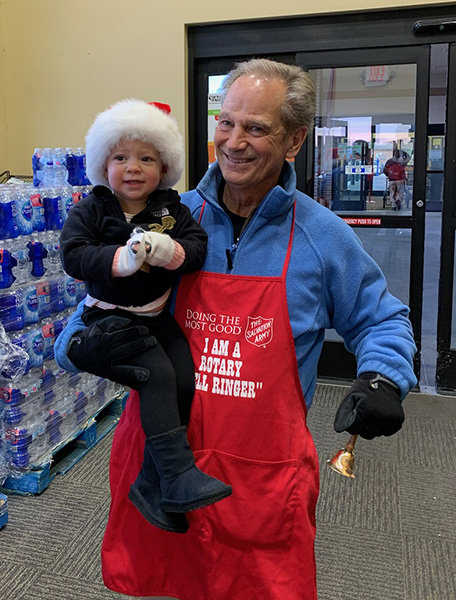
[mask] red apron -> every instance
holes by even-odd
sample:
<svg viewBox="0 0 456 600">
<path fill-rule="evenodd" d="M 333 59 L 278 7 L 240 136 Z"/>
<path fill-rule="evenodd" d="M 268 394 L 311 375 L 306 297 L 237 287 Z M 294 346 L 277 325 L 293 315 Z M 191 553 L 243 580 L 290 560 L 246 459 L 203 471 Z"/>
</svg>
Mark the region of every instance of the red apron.
<svg viewBox="0 0 456 600">
<path fill-rule="evenodd" d="M 132 391 L 114 436 L 110 464 L 111 508 L 102 548 L 102 566 L 105 585 L 114 591 L 135 596 L 171 596 L 186 600 L 317 600 L 316 571 L 314 555 L 315 509 L 318 493 L 318 460 L 314 444 L 306 423 L 306 408 L 300 384 L 292 332 L 288 315 L 285 282 L 293 238 L 293 224 L 282 274 L 278 277 L 254 277 L 200 272 L 184 277 L 178 289 L 175 317 L 189 341 L 196 369 L 196 389 L 189 427 L 189 440 L 201 469 L 233 486 L 232 496 L 211 506 L 187 514 L 190 525 L 187 534 L 175 534 L 161 530 L 146 522 L 127 498 L 128 489 L 140 470 L 145 437 L 140 424 L 138 395 Z"/>
</svg>

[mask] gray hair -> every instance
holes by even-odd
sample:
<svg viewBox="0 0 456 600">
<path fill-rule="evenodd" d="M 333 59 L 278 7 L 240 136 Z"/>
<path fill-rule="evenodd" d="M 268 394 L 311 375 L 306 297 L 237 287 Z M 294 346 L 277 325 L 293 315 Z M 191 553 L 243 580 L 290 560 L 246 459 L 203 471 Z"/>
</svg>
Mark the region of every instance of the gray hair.
<svg viewBox="0 0 456 600">
<path fill-rule="evenodd" d="M 223 102 L 231 85 L 240 77 L 244 75 L 251 75 L 266 79 L 278 79 L 283 80 L 286 86 L 286 98 L 282 108 L 282 122 L 288 134 L 303 126 L 310 128 L 314 120 L 316 102 L 315 85 L 309 74 L 300 67 L 266 59 L 251 59 L 244 62 L 237 63 L 224 79 L 221 88 L 222 100 Z"/>
</svg>

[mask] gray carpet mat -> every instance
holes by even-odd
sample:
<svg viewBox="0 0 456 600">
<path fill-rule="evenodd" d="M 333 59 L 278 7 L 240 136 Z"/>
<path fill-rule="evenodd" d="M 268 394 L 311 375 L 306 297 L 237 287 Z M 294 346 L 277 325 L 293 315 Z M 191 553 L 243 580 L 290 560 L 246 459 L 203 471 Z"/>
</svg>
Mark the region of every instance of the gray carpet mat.
<svg viewBox="0 0 456 600">
<path fill-rule="evenodd" d="M 309 424 L 319 453 L 321 469 L 321 489 L 317 512 L 317 533 L 316 546 L 319 600 L 454 600 L 456 594 L 456 398 L 411 393 L 404 404 L 406 422 L 401 432 L 393 437 L 367 441 L 358 439 L 355 451 L 355 479 L 347 479 L 330 470 L 325 463 L 348 439 L 348 435 L 335 433 L 332 427 L 336 407 L 346 391 L 345 386 L 319 384 L 314 405 L 309 414 Z M 9 496 L 9 522 L 0 532 L 0 599 L 5 600 L 99 600 L 130 597 L 117 595 L 103 587 L 100 570 L 100 546 L 109 508 L 108 463 L 112 433 L 105 438 L 65 475 L 56 477 L 40 496 Z"/>
</svg>

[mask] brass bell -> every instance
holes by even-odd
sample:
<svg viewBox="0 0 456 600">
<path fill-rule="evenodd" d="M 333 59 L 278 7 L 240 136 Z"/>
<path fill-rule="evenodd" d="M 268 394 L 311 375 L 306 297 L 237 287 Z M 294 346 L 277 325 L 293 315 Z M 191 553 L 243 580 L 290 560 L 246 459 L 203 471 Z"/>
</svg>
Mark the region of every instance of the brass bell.
<svg viewBox="0 0 456 600">
<path fill-rule="evenodd" d="M 354 460 L 354 448 L 358 435 L 352 435 L 344 448 L 338 451 L 332 459 L 328 459 L 326 462 L 329 467 L 338 473 L 350 478 L 356 478 L 353 472 Z"/>
</svg>

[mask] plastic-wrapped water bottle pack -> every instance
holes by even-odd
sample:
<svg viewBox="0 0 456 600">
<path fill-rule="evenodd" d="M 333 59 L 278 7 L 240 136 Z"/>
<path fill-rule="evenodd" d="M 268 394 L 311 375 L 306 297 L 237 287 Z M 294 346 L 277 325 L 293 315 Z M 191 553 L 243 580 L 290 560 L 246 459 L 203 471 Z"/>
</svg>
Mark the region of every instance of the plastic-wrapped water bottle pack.
<svg viewBox="0 0 456 600">
<path fill-rule="evenodd" d="M 56 185 L 86 186 L 91 184 L 86 175 L 86 158 L 83 148 L 50 148 L 48 147 L 43 149 L 39 148 L 35 148 L 32 158 L 33 182 L 34 186 L 52 187 Z"/>
<path fill-rule="evenodd" d="M 82 149 L 36 148 L 32 159 L 33 171 L 33 186 L 17 181 L 0 185 L 0 484 L 9 476 L 21 476 L 29 470 L 50 461 L 54 450 L 85 427 L 86 421 L 115 396 L 115 386 L 112 382 L 87 374 L 76 375 L 60 370 L 54 360 L 54 342 L 65 327 L 74 308 L 86 295 L 85 284 L 65 274 L 60 261 L 59 242 L 60 231 L 72 207 L 90 192 L 91 187 L 85 173 L 85 155 Z"/>
<path fill-rule="evenodd" d="M 87 420 L 106 404 L 115 394 L 115 384 L 104 379 L 88 374 L 76 375 L 60 370 L 54 361 L 42 369 L 34 369 L 14 383 L 0 382 L 0 394 L 3 417 L 3 476 L 21 476 L 29 469 L 40 466 L 50 461 L 53 452 L 57 447 L 83 428 Z"/>
</svg>

